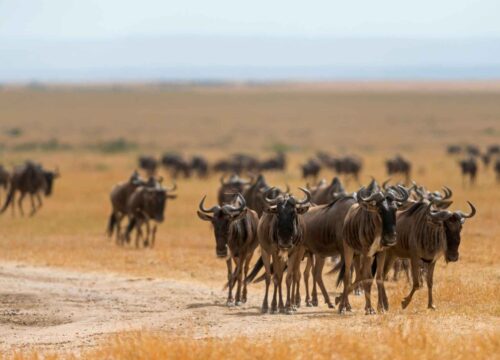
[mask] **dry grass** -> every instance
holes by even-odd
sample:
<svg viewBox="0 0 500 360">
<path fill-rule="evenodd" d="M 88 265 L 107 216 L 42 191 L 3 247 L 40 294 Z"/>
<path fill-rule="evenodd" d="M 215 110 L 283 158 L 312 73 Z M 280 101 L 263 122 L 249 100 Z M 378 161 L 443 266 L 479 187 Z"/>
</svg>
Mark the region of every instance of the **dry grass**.
<svg viewBox="0 0 500 360">
<path fill-rule="evenodd" d="M 445 144 L 469 142 L 485 145 L 500 141 L 500 104 L 497 92 L 433 91 L 349 91 L 307 88 L 289 90 L 282 88 L 254 88 L 250 91 L 231 89 L 189 89 L 167 92 L 139 89 L 117 92 L 86 90 L 31 92 L 17 90 L 0 92 L 0 140 L 8 149 L 0 153 L 0 162 L 7 164 L 34 158 L 50 166 L 58 165 L 63 175 L 56 183 L 54 197 L 46 200 L 43 210 L 33 218 L 12 218 L 9 212 L 0 217 L 0 258 L 6 260 L 95 271 L 108 271 L 147 276 L 193 280 L 221 286 L 225 267 L 214 255 L 214 245 L 209 227 L 195 216 L 196 204 L 205 192 L 213 202 L 219 179 L 179 181 L 179 198 L 168 204 L 167 219 L 160 227 L 156 250 L 137 250 L 130 248 L 118 248 L 104 236 L 109 207 L 108 194 L 111 186 L 129 175 L 140 152 L 160 153 L 171 148 L 190 154 L 203 151 L 212 161 L 228 151 L 249 151 L 262 156 L 269 155 L 273 145 L 281 143 L 294 145 L 287 174 L 269 174 L 270 183 L 302 185 L 297 165 L 317 150 L 323 149 L 338 153 L 356 153 L 364 159 L 363 181 L 367 182 L 369 174 L 384 179 L 383 160 L 399 151 L 413 161 L 415 179 L 433 189 L 445 184 L 454 189 L 455 208 L 465 208 L 465 200 L 473 201 L 479 214 L 465 225 L 459 263 L 445 265 L 442 261 L 436 270 L 435 299 L 439 312 L 431 313 L 425 310 L 425 290 L 420 290 L 408 311 L 401 311 L 398 304 L 408 289 L 403 283 L 389 285 L 391 313 L 372 321 L 359 316 L 345 320 L 364 324 L 363 339 L 341 331 L 345 321 L 331 321 L 332 332 L 307 333 L 291 340 L 284 332 L 270 339 L 249 338 L 192 340 L 166 338 L 164 334 L 122 334 L 85 355 L 90 358 L 126 358 L 265 357 L 340 357 L 447 358 L 466 358 L 473 352 L 475 357 L 487 358 L 498 352 L 500 271 L 497 260 L 500 255 L 500 224 L 499 220 L 500 186 L 494 182 L 493 172 L 481 170 L 477 186 L 463 189 L 455 159 L 444 155 Z M 89 146 L 121 137 L 139 145 L 139 150 L 113 154 L 103 153 Z M 54 138 L 72 148 L 52 151 L 8 151 L 18 143 L 47 141 Z M 7 134 L 11 128 L 22 128 L 22 134 L 14 138 Z M 27 352 L 17 358 L 37 357 Z M 354 190 L 359 184 L 350 183 L 347 188 Z M 333 278 L 326 285 L 333 291 Z M 362 307 L 360 299 L 354 307 Z"/>
</svg>

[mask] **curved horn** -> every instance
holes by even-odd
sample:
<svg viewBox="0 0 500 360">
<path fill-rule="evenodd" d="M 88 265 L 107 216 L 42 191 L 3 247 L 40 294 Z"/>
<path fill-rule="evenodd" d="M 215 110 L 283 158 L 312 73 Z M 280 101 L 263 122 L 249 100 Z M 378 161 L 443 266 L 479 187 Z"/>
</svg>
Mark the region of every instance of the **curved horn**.
<svg viewBox="0 0 500 360">
<path fill-rule="evenodd" d="M 273 199 L 268 198 L 268 194 L 276 189 L 275 187 L 271 187 L 265 191 L 264 196 L 264 200 L 265 200 L 267 204 L 271 205 L 275 205 L 277 202 L 277 198 L 278 200 L 279 196 Z"/>
<path fill-rule="evenodd" d="M 476 213 L 476 209 L 471 202 L 467 201 L 467 204 L 468 202 L 470 209 L 471 207 L 471 212 L 468 214 L 466 214 L 460 211 L 457 211 L 456 214 L 460 216 L 462 218 L 472 218 Z"/>
<path fill-rule="evenodd" d="M 452 193 L 451 189 L 446 186 L 443 186 L 443 191 L 445 194 L 445 198 L 444 196 L 443 200 L 446 200 L 452 197 L 453 193 Z"/>
<path fill-rule="evenodd" d="M 382 185 L 382 188 L 385 190 L 389 189 L 388 188 L 388 184 L 391 180 L 391 178 L 390 178 L 386 180 L 385 180 Z"/>
<path fill-rule="evenodd" d="M 307 189 L 300 187 L 298 188 L 305 194 L 305 198 L 304 199 L 299 201 L 297 199 L 296 201 L 296 205 L 301 206 L 305 205 L 309 203 L 310 203 L 311 197 L 311 193 Z"/>
<path fill-rule="evenodd" d="M 290 191 L 290 186 L 287 182 L 286 184 L 286 188 L 285 193 L 289 193 Z"/>
<path fill-rule="evenodd" d="M 438 211 L 430 210 L 429 215 L 431 217 L 434 219 L 444 221 L 450 218 L 453 214 L 452 212 L 445 210 Z"/>
<path fill-rule="evenodd" d="M 237 199 L 239 199 L 239 202 L 241 204 L 237 207 L 228 204 L 223 206 L 223 209 L 227 210 L 231 212 L 240 212 L 244 210 L 246 206 L 246 202 L 244 198 L 241 194 L 242 193 L 237 193 Z"/>
<path fill-rule="evenodd" d="M 209 209 L 205 209 L 204 206 L 204 202 L 206 198 L 206 194 L 202 199 L 199 204 L 199 209 L 201 212 L 208 213 L 212 213 L 216 210 L 218 206 L 217 205 L 212 207 Z"/>
<path fill-rule="evenodd" d="M 358 191 L 358 197 L 357 195 L 358 200 L 360 200 L 364 202 L 377 201 L 379 201 L 384 198 L 384 195 L 379 191 L 373 193 L 367 197 L 365 197 L 363 196 L 363 192 L 367 190 L 363 187 Z"/>
<path fill-rule="evenodd" d="M 407 189 L 404 186 L 400 185 L 396 185 L 395 187 L 391 186 L 388 191 L 389 194 L 392 195 L 393 199 L 398 202 L 405 202 L 407 201 L 409 197 L 409 193 Z"/>
</svg>

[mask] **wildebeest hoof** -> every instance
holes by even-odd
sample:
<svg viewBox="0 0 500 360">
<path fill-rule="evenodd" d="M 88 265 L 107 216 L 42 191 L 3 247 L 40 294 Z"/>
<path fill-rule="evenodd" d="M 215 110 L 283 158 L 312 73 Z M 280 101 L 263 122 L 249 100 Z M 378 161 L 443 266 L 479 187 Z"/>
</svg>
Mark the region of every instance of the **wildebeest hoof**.
<svg viewBox="0 0 500 360">
<path fill-rule="evenodd" d="M 294 312 L 292 308 L 293 307 L 287 307 L 284 312 L 288 315 L 292 315 Z"/>
<path fill-rule="evenodd" d="M 292 310 L 295 312 L 299 311 L 298 310 L 298 306 L 296 305 L 292 305 Z"/>
<path fill-rule="evenodd" d="M 262 307 L 261 309 L 261 313 L 263 314 L 267 314 L 269 309 L 267 308 L 269 307 Z"/>
<path fill-rule="evenodd" d="M 318 300 L 317 299 L 313 299 L 312 302 L 312 306 L 317 307 L 318 305 Z"/>
<path fill-rule="evenodd" d="M 243 303 L 240 301 L 236 301 L 235 304 L 237 306 L 241 306 Z"/>
<path fill-rule="evenodd" d="M 385 307 L 379 306 L 377 308 L 377 312 L 380 314 L 384 314 L 386 312 L 384 308 Z"/>
<path fill-rule="evenodd" d="M 338 305 L 339 304 L 341 300 L 341 296 L 337 296 L 335 299 L 335 305 Z"/>
<path fill-rule="evenodd" d="M 311 301 L 306 300 L 305 304 L 306 302 L 306 307 L 312 307 L 313 306 Z"/>
<path fill-rule="evenodd" d="M 344 315 L 348 312 L 347 311 L 346 307 L 340 307 L 339 310 L 339 314 Z"/>
<path fill-rule="evenodd" d="M 328 308 L 333 309 L 336 307 L 331 303 L 327 303 L 328 307 Z"/>
<path fill-rule="evenodd" d="M 371 307 L 367 308 L 365 310 L 365 315 L 374 315 L 376 314 L 375 310 Z"/>
<path fill-rule="evenodd" d="M 436 306 L 434 304 L 430 304 L 429 306 L 428 304 L 428 309 L 433 310 L 433 311 L 437 310 Z"/>
<path fill-rule="evenodd" d="M 401 303 L 402 307 L 402 309 L 406 309 L 409 304 L 409 301 L 405 299 L 405 301 L 404 299 Z"/>
<path fill-rule="evenodd" d="M 234 300 L 228 300 L 226 303 L 226 304 L 228 307 L 232 307 L 235 306 Z"/>
<path fill-rule="evenodd" d="M 357 296 L 361 296 L 363 292 L 362 291 L 361 289 L 357 288 L 354 290 L 354 295 Z"/>
</svg>

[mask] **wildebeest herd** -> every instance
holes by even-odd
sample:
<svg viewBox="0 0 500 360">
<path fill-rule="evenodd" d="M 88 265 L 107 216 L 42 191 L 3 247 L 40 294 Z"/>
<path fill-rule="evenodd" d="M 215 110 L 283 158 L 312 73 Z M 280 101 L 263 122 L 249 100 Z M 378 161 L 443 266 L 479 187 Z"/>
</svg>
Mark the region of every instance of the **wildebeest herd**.
<svg viewBox="0 0 500 360">
<path fill-rule="evenodd" d="M 500 145 L 489 145 L 483 152 L 478 146 L 469 144 L 465 146 L 457 145 L 449 145 L 447 148 L 447 154 L 454 156 L 459 156 L 461 157 L 458 163 L 460 167 L 463 178 L 463 184 L 466 185 L 467 181 L 472 185 L 475 183 L 479 167 L 479 162 L 482 162 L 484 169 L 488 170 L 491 165 L 496 175 L 497 181 L 500 182 Z"/>
</svg>

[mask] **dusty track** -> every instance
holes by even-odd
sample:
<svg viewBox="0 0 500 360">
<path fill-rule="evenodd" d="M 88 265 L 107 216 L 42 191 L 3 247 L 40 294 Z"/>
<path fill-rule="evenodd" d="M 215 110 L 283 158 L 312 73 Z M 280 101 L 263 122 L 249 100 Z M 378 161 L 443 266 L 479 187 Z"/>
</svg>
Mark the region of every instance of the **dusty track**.
<svg viewBox="0 0 500 360">
<path fill-rule="evenodd" d="M 408 314 L 397 313 L 380 316 L 363 316 L 360 306 L 354 315 L 340 316 L 323 306 L 316 308 L 301 308 L 296 315 L 263 315 L 259 313 L 261 289 L 250 289 L 250 302 L 239 308 L 227 308 L 224 304 L 225 293 L 213 286 L 192 282 L 128 277 L 112 274 L 88 273 L 43 267 L 36 267 L 12 263 L 3 263 L 0 267 L 0 348 L 18 348 L 41 347 L 59 351 L 83 349 L 93 345 L 111 333 L 132 330 L 162 331 L 177 336 L 187 336 L 194 338 L 236 336 L 265 337 L 272 334 L 294 335 L 307 329 L 329 330 L 342 328 L 351 331 L 361 331 L 370 325 L 378 325 L 382 322 L 396 327 L 408 320 Z M 448 318 L 428 317 L 428 323 L 448 330 L 452 327 L 457 335 L 472 331 L 498 329 L 495 319 L 486 322 L 468 321 L 457 321 L 453 316 Z M 361 305 L 361 298 L 355 302 Z"/>
</svg>

